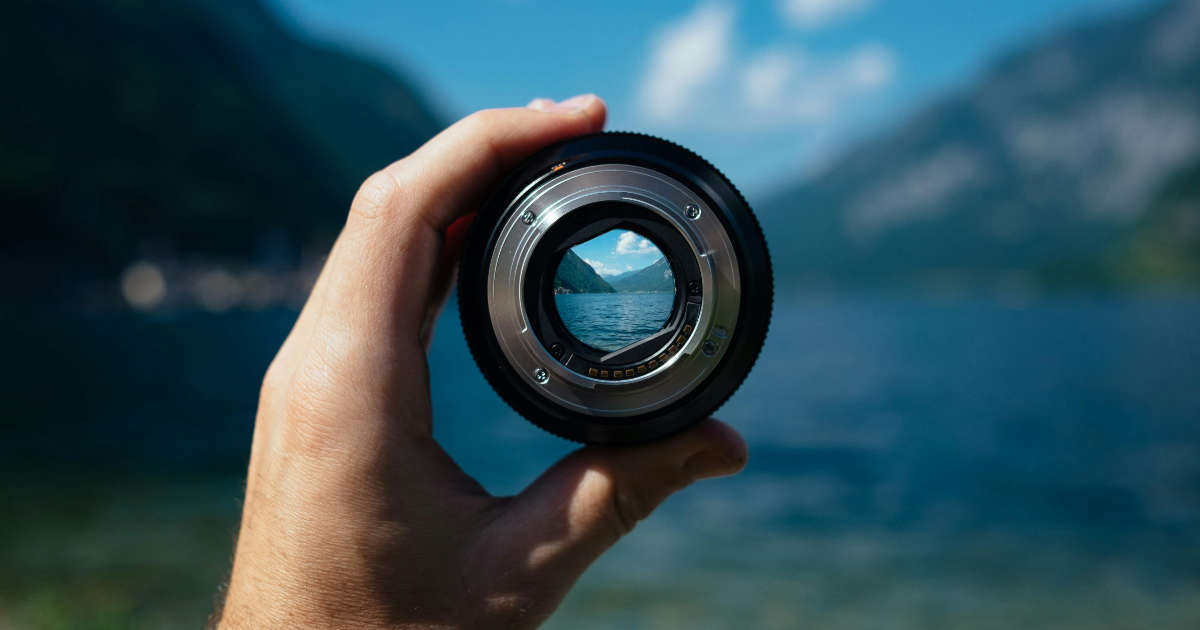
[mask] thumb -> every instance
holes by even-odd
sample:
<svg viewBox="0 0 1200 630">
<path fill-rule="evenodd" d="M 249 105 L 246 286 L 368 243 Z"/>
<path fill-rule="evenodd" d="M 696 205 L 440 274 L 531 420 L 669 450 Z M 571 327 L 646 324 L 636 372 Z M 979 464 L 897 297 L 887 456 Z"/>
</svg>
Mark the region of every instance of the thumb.
<svg viewBox="0 0 1200 630">
<path fill-rule="evenodd" d="M 746 445 L 738 433 L 726 424 L 710 419 L 674 436 L 651 444 L 620 447 L 585 447 L 564 458 L 516 497 L 505 514 L 506 529 L 514 549 L 524 549 L 524 569 L 542 583 L 559 585 L 565 591 L 592 562 L 670 495 L 700 479 L 734 474 L 744 467 L 747 458 Z"/>
</svg>

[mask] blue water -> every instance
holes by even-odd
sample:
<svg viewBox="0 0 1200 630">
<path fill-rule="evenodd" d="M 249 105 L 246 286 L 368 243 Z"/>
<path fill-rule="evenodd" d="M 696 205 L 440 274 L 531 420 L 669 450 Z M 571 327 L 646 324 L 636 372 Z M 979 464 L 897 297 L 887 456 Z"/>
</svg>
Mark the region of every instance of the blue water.
<svg viewBox="0 0 1200 630">
<path fill-rule="evenodd" d="M 586 293 L 582 294 L 555 294 L 555 301 L 560 317 L 571 333 L 583 343 L 601 350 L 614 351 L 661 330 L 671 312 L 674 293 Z"/>
<path fill-rule="evenodd" d="M 1197 296 L 1160 295 L 1131 298 L 1060 298 L 1015 305 L 988 300 L 949 301 L 873 296 L 792 299 L 777 305 L 765 349 L 747 382 L 717 415 L 745 434 L 751 457 L 742 475 L 700 484 L 672 498 L 584 576 L 548 628 L 794 628 L 1195 628 L 1200 615 L 1200 304 Z M 220 495 L 222 532 L 213 548 L 196 546 L 194 566 L 228 556 L 261 373 L 296 315 L 277 311 L 229 315 L 133 316 L 6 323 L 19 332 L 8 351 L 7 412 L 0 461 L 85 462 L 83 482 L 99 467 L 117 467 L 176 487 L 182 471 L 226 470 L 232 481 L 214 491 L 161 492 L 183 503 L 191 497 Z M 436 334 L 430 358 L 436 436 L 463 467 L 494 493 L 515 493 L 576 446 L 550 436 L 522 420 L 492 393 L 470 359 L 452 305 Z M 217 518 L 195 506 L 130 508 L 146 494 L 139 488 L 86 494 L 93 513 L 73 503 L 70 526 L 46 525 L 0 536 L 0 557 L 20 558 L 21 584 L 43 574 L 81 585 L 127 566 L 142 527 L 191 535 L 193 518 Z M 157 585 L 218 581 L 216 569 L 201 580 L 182 558 L 175 574 L 159 568 Z M 86 569 L 60 557 L 61 549 L 88 549 Z M 208 606 L 210 592 L 189 592 L 197 606 Z M 153 614 L 161 592 L 139 607 Z M 53 500 L 56 490 L 37 490 L 38 500 Z M 173 544 L 173 558 L 189 553 L 187 545 Z M 120 513 L 152 515 L 121 522 Z"/>
</svg>

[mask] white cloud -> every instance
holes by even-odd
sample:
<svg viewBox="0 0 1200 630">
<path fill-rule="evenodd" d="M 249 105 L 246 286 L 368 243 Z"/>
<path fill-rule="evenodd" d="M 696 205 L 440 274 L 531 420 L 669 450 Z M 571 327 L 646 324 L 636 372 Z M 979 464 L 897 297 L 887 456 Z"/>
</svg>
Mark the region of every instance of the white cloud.
<svg viewBox="0 0 1200 630">
<path fill-rule="evenodd" d="M 625 231 L 619 235 L 614 254 L 621 255 L 642 255 L 646 254 L 659 253 L 659 249 L 652 244 L 649 240 L 631 231 Z"/>
<path fill-rule="evenodd" d="M 761 53 L 746 63 L 742 72 L 741 104 L 733 104 L 747 109 L 754 115 L 736 117 L 763 126 L 825 123 L 848 105 L 885 87 L 894 79 L 897 63 L 890 49 L 880 44 L 865 44 L 840 57 L 817 60 L 811 60 L 801 52 L 775 48 Z"/>
<path fill-rule="evenodd" d="M 781 51 L 771 51 L 757 57 L 746 64 L 743 76 L 743 84 L 745 99 L 752 107 L 762 108 L 778 101 L 790 75 L 794 72 L 796 63 L 793 57 Z"/>
<path fill-rule="evenodd" d="M 625 271 L 615 266 L 609 265 L 601 261 L 586 258 L 582 259 L 597 272 L 596 273 L 602 276 L 610 276 L 617 275 Z"/>
<path fill-rule="evenodd" d="M 825 126 L 866 98 L 883 90 L 894 81 L 898 65 L 894 52 L 882 43 L 865 43 L 839 53 L 811 56 L 793 45 L 775 45 L 754 49 L 739 49 L 735 44 L 736 11 L 728 4 L 706 0 L 660 30 L 653 41 L 649 61 L 641 79 L 639 103 L 642 116 L 649 125 L 724 132 L 769 131 Z M 784 3 L 788 6 L 804 4 L 808 8 L 788 10 L 814 15 L 867 7 L 866 0 L 830 0 L 818 1 Z"/>
<path fill-rule="evenodd" d="M 779 0 L 777 5 L 780 13 L 791 25 L 800 28 L 815 28 L 827 25 L 860 12 L 871 4 L 871 0 Z"/>
<path fill-rule="evenodd" d="M 728 63 L 732 46 L 734 12 L 732 7 L 722 2 L 708 1 L 699 5 L 687 16 L 677 22 L 668 25 L 655 36 L 648 66 L 642 80 L 639 96 L 641 108 L 651 119 L 666 120 L 682 112 L 699 90 L 719 75 Z"/>
<path fill-rule="evenodd" d="M 871 44 L 859 48 L 852 53 L 846 61 L 844 69 L 849 87 L 865 89 L 874 89 L 890 83 L 894 77 L 896 64 L 894 55 L 889 48 L 880 44 Z"/>
</svg>

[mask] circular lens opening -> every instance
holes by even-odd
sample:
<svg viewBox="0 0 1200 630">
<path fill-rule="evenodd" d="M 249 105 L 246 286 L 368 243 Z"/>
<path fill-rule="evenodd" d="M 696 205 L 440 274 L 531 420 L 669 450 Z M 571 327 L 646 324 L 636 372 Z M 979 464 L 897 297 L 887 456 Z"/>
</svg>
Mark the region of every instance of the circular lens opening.
<svg viewBox="0 0 1200 630">
<path fill-rule="evenodd" d="M 631 230 L 611 230 L 573 247 L 563 256 L 554 278 L 554 301 L 559 317 L 569 332 L 582 343 L 599 350 L 613 352 L 637 342 L 663 329 L 674 309 L 675 275 L 670 263 L 658 247 L 646 236 Z"/>
</svg>

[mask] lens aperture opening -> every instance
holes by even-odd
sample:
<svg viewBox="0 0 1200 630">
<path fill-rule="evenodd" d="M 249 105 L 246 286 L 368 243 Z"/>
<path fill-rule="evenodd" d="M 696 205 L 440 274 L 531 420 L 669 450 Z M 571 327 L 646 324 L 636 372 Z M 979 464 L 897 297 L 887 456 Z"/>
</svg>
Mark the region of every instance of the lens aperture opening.
<svg viewBox="0 0 1200 630">
<path fill-rule="evenodd" d="M 641 341 L 662 330 L 671 317 L 675 302 L 676 279 L 671 263 L 655 243 L 638 231 L 623 229 L 609 231 L 573 247 L 565 253 L 555 273 L 553 286 L 555 307 L 559 317 L 570 334 L 587 346 L 606 352 L 616 351 Z"/>
</svg>

